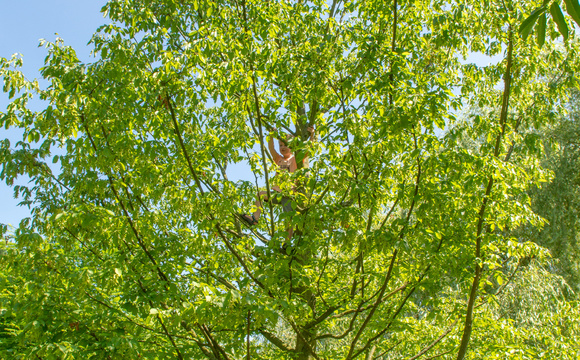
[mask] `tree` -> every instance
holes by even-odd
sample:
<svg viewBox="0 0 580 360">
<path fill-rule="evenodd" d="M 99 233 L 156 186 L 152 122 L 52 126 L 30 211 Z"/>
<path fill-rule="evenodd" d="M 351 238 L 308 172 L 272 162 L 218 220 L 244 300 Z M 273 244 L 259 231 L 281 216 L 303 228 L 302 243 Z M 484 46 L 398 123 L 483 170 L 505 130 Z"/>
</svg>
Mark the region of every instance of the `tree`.
<svg viewBox="0 0 580 360">
<path fill-rule="evenodd" d="M 542 161 L 542 165 L 555 173 L 553 179 L 539 188 L 531 190 L 532 208 L 548 222 L 536 235 L 536 242 L 550 250 L 557 261 L 554 266 L 576 292 L 580 289 L 580 267 L 578 261 L 580 250 L 578 239 L 580 234 L 577 214 L 580 210 L 580 199 L 579 195 L 580 177 L 579 171 L 580 167 L 579 159 L 580 155 L 578 139 L 580 135 L 578 105 L 578 94 L 574 93 L 569 104 L 569 115 L 564 117 L 552 128 L 546 130 L 544 137 L 548 149 Z"/>
<path fill-rule="evenodd" d="M 324 2 L 112 1 L 103 8 L 114 23 L 101 27 L 93 38 L 96 61 L 83 64 L 63 42 L 45 43 L 49 53 L 41 75 L 51 83 L 45 90 L 16 71 L 21 59 L 0 60 L 4 89 L 14 99 L 1 118 L 2 125 L 24 130 L 23 142 L 2 144 L 2 179 L 9 184 L 22 173 L 31 177 L 31 186 L 14 188 L 33 212 L 14 232 L 1 260 L 4 280 L 11 285 L 2 295 L 3 318 L 19 346 L 4 347 L 1 354 L 14 358 L 119 358 L 298 359 L 413 358 L 441 355 L 461 359 L 468 353 L 471 338 L 488 331 L 492 299 L 499 299 L 524 260 L 545 254 L 528 237 L 511 237 L 509 230 L 523 225 L 540 226 L 543 220 L 530 209 L 528 188 L 549 178 L 539 166 L 540 147 L 521 132 L 553 121 L 577 79 L 570 75 L 577 66 L 577 43 L 548 40 L 541 49 L 517 36 L 519 22 L 536 4 L 506 1 L 469 2 L 407 1 Z M 250 211 L 258 190 L 270 191 L 274 180 L 292 201 L 293 211 L 285 212 L 270 202 L 264 204 L 264 216 L 256 227 L 246 227 L 238 215 Z M 296 173 L 276 175 L 265 146 L 266 136 L 283 137 L 282 131 L 296 136 L 288 142 L 299 160 Z M 505 55 L 501 62 L 483 67 L 461 62 L 470 52 Z M 245 162 L 256 178 L 229 181 L 227 166 Z M 49 104 L 39 113 L 26 108 L 33 93 Z M 488 109 L 455 125 L 461 108 Z M 310 141 L 307 127 L 315 127 L 319 140 Z M 482 341 L 473 342 L 472 355 L 481 352 Z M 467 138 L 480 145 L 472 149 L 463 146 Z M 287 226 L 295 230 L 289 240 Z"/>
</svg>

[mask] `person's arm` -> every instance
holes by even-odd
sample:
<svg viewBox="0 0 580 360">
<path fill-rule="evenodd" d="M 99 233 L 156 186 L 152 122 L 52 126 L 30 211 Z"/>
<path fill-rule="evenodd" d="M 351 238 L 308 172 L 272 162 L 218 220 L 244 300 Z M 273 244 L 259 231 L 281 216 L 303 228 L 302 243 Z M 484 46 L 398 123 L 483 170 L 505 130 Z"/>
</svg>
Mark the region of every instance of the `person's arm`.
<svg viewBox="0 0 580 360">
<path fill-rule="evenodd" d="M 274 140 L 273 136 L 269 136 L 268 141 L 268 147 L 274 161 L 277 165 L 279 162 L 281 158 L 282 160 L 282 156 L 276 151 L 274 144 Z"/>
</svg>

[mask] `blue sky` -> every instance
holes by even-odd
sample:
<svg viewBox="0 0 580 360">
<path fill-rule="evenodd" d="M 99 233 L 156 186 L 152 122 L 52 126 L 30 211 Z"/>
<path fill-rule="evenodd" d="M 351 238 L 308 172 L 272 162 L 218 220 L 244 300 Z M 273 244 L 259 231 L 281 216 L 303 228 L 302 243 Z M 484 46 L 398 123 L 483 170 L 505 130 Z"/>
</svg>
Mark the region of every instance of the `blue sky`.
<svg viewBox="0 0 580 360">
<path fill-rule="evenodd" d="M 13 1 L 1 0 L 0 23 L 0 57 L 10 58 L 14 53 L 22 54 L 24 62 L 22 70 L 28 79 L 41 78 L 38 69 L 43 66 L 43 62 L 46 55 L 46 49 L 37 47 L 41 38 L 53 42 L 57 36 L 63 39 L 65 44 L 73 46 L 81 60 L 89 61 L 90 49 L 87 44 L 92 35 L 99 26 L 108 22 L 100 11 L 106 0 L 21 0 Z M 7 223 L 17 226 L 20 220 L 29 215 L 29 209 L 17 206 L 18 201 L 13 198 L 13 190 L 0 182 L 0 223 Z M 9 138 L 12 145 L 21 139 L 21 133 L 15 130 L 6 130 L 2 127 L 0 131 L 0 139 Z M 8 103 L 8 95 L 0 92 L 0 111 L 4 111 Z M 27 179 L 21 179 L 20 183 L 25 184 Z"/>
</svg>

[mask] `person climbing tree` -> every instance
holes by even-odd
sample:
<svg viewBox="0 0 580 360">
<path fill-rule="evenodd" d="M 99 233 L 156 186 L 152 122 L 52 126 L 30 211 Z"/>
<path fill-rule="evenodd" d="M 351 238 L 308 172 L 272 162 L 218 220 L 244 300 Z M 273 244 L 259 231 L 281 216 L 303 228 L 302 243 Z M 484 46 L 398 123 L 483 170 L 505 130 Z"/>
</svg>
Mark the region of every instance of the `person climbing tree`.
<svg viewBox="0 0 580 360">
<path fill-rule="evenodd" d="M 295 155 L 292 150 L 288 145 L 288 142 L 280 139 L 278 141 L 280 153 L 276 151 L 273 137 L 269 135 L 268 142 L 268 147 L 272 158 L 279 168 L 278 175 L 280 171 L 286 171 L 293 174 L 298 168 Z M 250 226 L 258 225 L 262 210 L 262 201 L 268 201 L 268 192 L 263 190 L 258 193 L 258 198 L 255 203 L 256 210 L 252 215 L 245 214 L 241 214 L 241 218 Z M 292 199 L 289 197 L 282 194 L 282 189 L 277 185 L 273 185 L 272 188 L 276 193 L 272 195 L 272 202 L 275 204 L 281 204 L 284 212 L 288 212 L 292 211 Z M 313 140 L 315 136 L 314 128 L 311 126 L 307 128 L 310 135 L 310 140 Z M 308 162 L 308 154 L 302 160 L 304 166 L 307 166 Z M 288 237 L 291 238 L 292 234 L 292 229 L 288 227 Z M 294 136 L 290 134 L 286 138 L 290 141 Z M 277 132 L 275 128 L 273 132 Z"/>
</svg>

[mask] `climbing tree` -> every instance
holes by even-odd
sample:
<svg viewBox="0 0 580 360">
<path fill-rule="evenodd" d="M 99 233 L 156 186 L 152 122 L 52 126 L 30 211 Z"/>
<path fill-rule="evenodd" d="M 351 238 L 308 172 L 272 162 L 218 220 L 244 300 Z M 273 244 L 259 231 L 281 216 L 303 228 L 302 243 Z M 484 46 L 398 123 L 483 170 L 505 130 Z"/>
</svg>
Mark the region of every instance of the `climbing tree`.
<svg viewBox="0 0 580 360">
<path fill-rule="evenodd" d="M 530 266 L 547 255 L 525 235 L 513 236 L 513 228 L 542 226 L 542 220 L 530 207 L 528 187 L 547 181 L 550 175 L 539 166 L 542 143 L 537 131 L 564 111 L 568 88 L 577 85 L 578 45 L 572 35 L 563 43 L 551 21 L 547 23 L 541 48 L 520 29 L 523 20 L 543 2 L 499 1 L 221 1 L 111 1 L 102 9 L 113 22 L 98 29 L 91 41 L 96 59 L 84 64 L 62 40 L 44 43 L 49 53 L 40 74 L 50 84 L 44 89 L 18 72 L 21 58 L 0 59 L 0 73 L 12 102 L 1 115 L 0 125 L 23 130 L 23 141 L 1 143 L 2 179 L 11 186 L 17 176 L 28 175 L 31 183 L 13 188 L 33 214 L 6 235 L 1 254 L 0 353 L 7 358 L 302 359 L 480 358 L 483 354 L 499 358 L 516 348 L 531 354 L 575 354 L 579 330 L 573 320 L 539 333 L 517 327 L 500 310 L 513 294 L 531 285 L 519 273 L 545 274 Z M 249 227 L 239 215 L 252 213 L 258 191 L 272 192 L 275 183 L 292 203 L 292 212 L 267 201 L 258 225 Z M 267 150 L 269 136 L 287 141 L 298 159 L 298 171 L 278 174 Z M 565 310 L 575 320 L 579 311 L 557 295 L 542 295 L 557 302 L 541 320 L 548 325 Z M 480 67 L 464 59 L 473 53 L 502 57 L 499 61 Z M 47 104 L 43 111 L 31 111 L 27 105 L 34 94 Z M 315 127 L 316 137 L 311 139 L 307 128 Z"/>
</svg>

